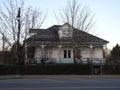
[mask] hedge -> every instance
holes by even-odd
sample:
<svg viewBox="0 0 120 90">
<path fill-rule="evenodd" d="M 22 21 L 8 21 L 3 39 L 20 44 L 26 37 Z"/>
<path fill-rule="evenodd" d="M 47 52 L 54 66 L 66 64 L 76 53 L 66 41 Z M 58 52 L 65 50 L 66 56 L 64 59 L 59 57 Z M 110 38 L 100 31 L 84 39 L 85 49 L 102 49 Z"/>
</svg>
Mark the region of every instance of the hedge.
<svg viewBox="0 0 120 90">
<path fill-rule="evenodd" d="M 8 74 L 13 75 L 11 74 L 16 74 L 16 71 L 19 71 L 19 74 L 24 75 L 28 75 L 26 74 L 33 75 L 49 75 L 64 74 L 80 74 L 82 75 L 87 74 L 87 75 L 91 74 L 91 65 L 77 64 L 41 64 L 39 65 L 20 65 L 19 68 L 17 66 L 13 65 L 4 65 L 0 66 L 0 75 L 4 75 Z"/>
<path fill-rule="evenodd" d="M 103 68 L 103 74 L 120 74 L 120 65 L 105 65 Z"/>
<path fill-rule="evenodd" d="M 14 65 L 0 65 L 0 75 L 13 75 L 17 74 L 26 75 L 57 75 L 66 74 L 70 74 L 85 75 L 91 75 L 92 69 L 91 70 L 91 65 L 89 64 L 41 64 L 37 65 L 20 65 L 18 69 L 18 66 Z M 120 66 L 116 66 L 104 65 L 102 68 L 102 74 L 120 74 Z M 20 72 L 17 72 L 18 71 Z"/>
</svg>

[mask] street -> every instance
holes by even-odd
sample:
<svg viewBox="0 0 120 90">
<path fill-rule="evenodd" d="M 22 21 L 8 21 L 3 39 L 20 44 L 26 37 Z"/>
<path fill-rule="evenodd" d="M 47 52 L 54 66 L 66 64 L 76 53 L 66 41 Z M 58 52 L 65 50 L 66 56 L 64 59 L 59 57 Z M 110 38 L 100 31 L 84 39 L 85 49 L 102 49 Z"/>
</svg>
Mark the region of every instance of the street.
<svg viewBox="0 0 120 90">
<path fill-rule="evenodd" d="M 0 90 L 120 90 L 120 77 L 86 77 L 76 76 L 72 75 L 70 76 L 64 75 L 66 76 L 53 76 L 37 77 L 24 77 L 9 79 L 1 79 L 0 82 Z"/>
</svg>

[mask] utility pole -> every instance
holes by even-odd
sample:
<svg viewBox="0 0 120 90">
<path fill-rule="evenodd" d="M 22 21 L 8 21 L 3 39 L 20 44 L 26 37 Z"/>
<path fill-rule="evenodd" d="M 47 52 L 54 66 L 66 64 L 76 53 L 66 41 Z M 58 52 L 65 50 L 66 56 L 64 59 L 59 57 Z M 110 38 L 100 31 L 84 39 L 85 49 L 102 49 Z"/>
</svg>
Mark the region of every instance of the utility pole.
<svg viewBox="0 0 120 90">
<path fill-rule="evenodd" d="M 3 32 L 2 35 L 2 40 L 3 42 L 2 51 L 5 51 L 5 37 Z"/>
<path fill-rule="evenodd" d="M 19 66 L 20 62 L 19 55 L 19 51 L 20 39 L 20 15 L 21 11 L 19 7 L 17 18 L 18 23 L 18 27 L 17 38 L 17 46 L 16 44 L 17 54 L 16 52 L 17 56 L 17 74 L 19 74 L 20 73 L 19 68 L 20 70 Z"/>
<path fill-rule="evenodd" d="M 3 61 L 2 61 L 5 65 L 5 63 L 4 59 L 5 61 L 4 57 L 5 45 L 5 36 L 3 32 L 2 35 L 2 41 L 3 45 L 2 45 L 3 57 Z"/>
<path fill-rule="evenodd" d="M 20 39 L 20 15 L 21 11 L 19 7 L 17 18 L 18 22 L 18 28 L 17 37 L 18 41 L 17 39 L 17 45 L 19 45 Z"/>
</svg>

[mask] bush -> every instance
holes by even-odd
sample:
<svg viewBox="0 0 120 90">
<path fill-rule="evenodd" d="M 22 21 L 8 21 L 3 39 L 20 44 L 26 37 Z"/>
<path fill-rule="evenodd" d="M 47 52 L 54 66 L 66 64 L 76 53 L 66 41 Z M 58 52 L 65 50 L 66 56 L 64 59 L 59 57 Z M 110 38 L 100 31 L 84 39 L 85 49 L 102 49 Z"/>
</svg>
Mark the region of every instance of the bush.
<svg viewBox="0 0 120 90">
<path fill-rule="evenodd" d="M 91 65 L 77 64 L 42 64 L 40 65 L 20 65 L 19 69 L 20 73 L 18 74 L 27 75 L 51 75 L 66 74 L 75 74 L 86 75 L 84 74 L 88 75 L 91 74 Z M 16 74 L 16 70 L 18 70 L 16 66 L 10 66 L 6 65 L 8 66 L 0 66 L 0 74 L 2 75 L 7 74 L 11 74 L 9 75 L 13 74 Z"/>
<path fill-rule="evenodd" d="M 120 74 L 120 65 L 105 65 L 103 68 L 103 73 L 106 74 Z"/>
<path fill-rule="evenodd" d="M 91 73 L 91 65 L 89 64 L 42 64 L 38 65 L 20 65 L 18 69 L 18 66 L 14 65 L 0 65 L 0 75 L 13 75 L 17 74 L 26 75 L 60 75 L 64 74 L 62 75 L 67 74 L 65 75 L 69 74 L 82 75 L 90 75 Z M 120 66 L 114 66 L 108 65 L 104 65 L 103 68 L 102 73 L 106 75 L 111 74 L 120 74 Z M 19 70 L 19 73 L 16 72 Z"/>
<path fill-rule="evenodd" d="M 90 65 L 75 64 L 44 64 L 42 65 L 29 65 L 22 67 L 21 68 L 21 72 L 22 70 L 21 74 L 52 74 L 50 75 L 55 74 L 90 74 L 91 71 L 90 66 Z"/>
<path fill-rule="evenodd" d="M 0 65 L 0 75 L 9 75 L 7 74 L 11 75 L 16 74 L 16 66 L 10 65 Z"/>
</svg>

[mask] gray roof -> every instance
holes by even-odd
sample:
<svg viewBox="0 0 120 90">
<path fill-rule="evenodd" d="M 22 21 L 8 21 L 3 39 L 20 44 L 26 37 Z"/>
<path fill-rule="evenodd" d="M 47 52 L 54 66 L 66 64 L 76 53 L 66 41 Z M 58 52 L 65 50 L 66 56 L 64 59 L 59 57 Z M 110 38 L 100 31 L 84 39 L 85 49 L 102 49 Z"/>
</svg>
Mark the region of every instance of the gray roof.
<svg viewBox="0 0 120 90">
<path fill-rule="evenodd" d="M 29 32 L 32 33 L 38 33 L 36 34 L 33 36 L 32 36 L 25 40 L 25 44 L 26 43 L 30 45 L 41 45 L 43 43 L 51 45 L 56 44 L 61 44 L 59 43 L 67 45 L 68 43 L 68 45 L 71 44 L 82 44 L 80 45 L 85 44 L 92 44 L 101 45 L 106 44 L 109 42 L 105 40 L 95 36 L 86 32 L 79 30 L 75 28 L 73 30 L 73 37 L 71 38 L 64 38 L 60 39 L 58 33 L 58 31 L 61 26 L 62 25 L 55 25 L 51 27 L 46 29 L 30 29 Z"/>
</svg>

